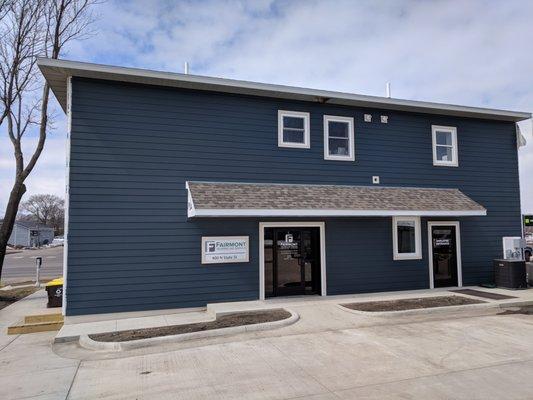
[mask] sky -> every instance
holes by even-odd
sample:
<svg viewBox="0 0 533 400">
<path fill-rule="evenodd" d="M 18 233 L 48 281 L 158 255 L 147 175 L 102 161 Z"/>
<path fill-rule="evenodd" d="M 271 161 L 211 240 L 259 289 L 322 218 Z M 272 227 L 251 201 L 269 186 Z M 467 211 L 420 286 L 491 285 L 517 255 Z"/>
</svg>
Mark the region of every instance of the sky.
<svg viewBox="0 0 533 400">
<path fill-rule="evenodd" d="M 324 0 L 280 1 L 266 0 L 244 1 L 231 0 L 191 1 L 107 1 L 95 7 L 98 18 L 88 39 L 70 44 L 63 55 L 64 59 L 178 72 L 183 72 L 184 61 L 189 62 L 191 74 L 204 75 L 374 95 L 385 95 L 386 82 L 392 82 L 392 97 L 407 99 L 533 112 L 533 1 L 402 1 Z M 56 120 L 36 169 L 27 181 L 28 191 L 24 199 L 37 192 L 64 195 L 66 119 L 58 110 Z M 529 144 L 519 150 L 522 209 L 523 213 L 533 213 L 533 180 L 529 175 L 533 169 L 533 140 L 531 120 L 519 125 Z M 4 128 L 0 127 L 0 212 L 5 209 L 14 173 L 12 149 Z M 36 138 L 29 136 L 24 144 L 28 150 L 36 144 Z"/>
</svg>

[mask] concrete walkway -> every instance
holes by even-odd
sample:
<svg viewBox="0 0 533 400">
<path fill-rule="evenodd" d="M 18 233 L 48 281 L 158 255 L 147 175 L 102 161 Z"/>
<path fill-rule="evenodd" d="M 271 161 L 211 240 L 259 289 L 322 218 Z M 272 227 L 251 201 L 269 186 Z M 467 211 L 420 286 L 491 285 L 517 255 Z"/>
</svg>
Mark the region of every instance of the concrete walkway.
<svg viewBox="0 0 533 400">
<path fill-rule="evenodd" d="M 343 303 L 389 300 L 417 297 L 429 297 L 454 295 L 484 301 L 478 308 L 488 308 L 493 306 L 526 302 L 533 302 L 533 290 L 512 291 L 503 289 L 484 289 L 475 287 L 471 289 L 515 297 L 514 299 L 494 300 L 455 293 L 451 293 L 449 288 L 438 290 L 422 290 L 322 297 L 318 296 L 287 297 L 270 299 L 263 301 L 252 301 L 209 304 L 206 310 L 183 312 L 177 309 L 137 313 L 123 313 L 69 317 L 65 318 L 65 324 L 56 337 L 56 343 L 77 340 L 80 335 L 157 327 L 202 322 L 212 320 L 218 315 L 246 311 L 277 308 L 285 308 L 306 314 L 311 310 L 329 309 Z M 309 331 L 309 329 L 339 329 L 357 326 L 364 326 L 395 321 L 397 315 L 401 315 L 401 319 L 405 320 L 405 313 L 375 313 L 371 314 L 363 313 L 353 321 L 345 313 L 338 310 L 333 310 L 325 314 L 323 319 L 316 319 L 310 316 L 297 325 L 296 331 Z M 464 308 L 467 313 L 475 306 L 453 307 L 454 312 Z M 416 321 L 416 314 L 425 314 L 426 310 L 416 310 L 411 313 Z M 431 313 L 449 312 L 446 307 Z M 341 315 L 333 320 L 329 316 L 333 313 Z"/>
<path fill-rule="evenodd" d="M 533 397 L 533 316 L 521 314 L 500 315 L 503 310 L 495 308 L 474 308 L 459 312 L 454 311 L 401 316 L 367 316 L 348 312 L 337 306 L 337 301 L 312 301 L 295 299 L 290 307 L 298 312 L 301 318 L 296 324 L 273 331 L 266 331 L 127 352 L 117 354 L 93 352 L 79 348 L 74 342 L 54 345 L 55 355 L 51 349 L 52 334 L 35 334 L 17 337 L 0 351 L 1 376 L 2 399 L 246 399 L 487 399 L 523 399 Z M 7 319 L 45 300 L 36 295 L 31 298 L 0 311 L 0 321 Z M 530 296 L 528 291 L 518 293 L 523 299 Z M 4 341 L 5 328 L 0 335 Z M 516 292 L 503 291 L 511 296 Z"/>
<path fill-rule="evenodd" d="M 7 327 L 21 320 L 26 315 L 50 313 L 57 313 L 59 309 L 46 309 L 47 300 L 45 291 L 41 290 L 7 307 L 0 311 L 0 384 L 1 392 L 0 396 L 1 400 L 24 399 L 65 399 L 67 395 L 80 362 L 76 360 L 66 359 L 53 354 L 51 347 L 54 338 L 57 332 L 49 332 L 21 335 L 7 336 Z"/>
</svg>

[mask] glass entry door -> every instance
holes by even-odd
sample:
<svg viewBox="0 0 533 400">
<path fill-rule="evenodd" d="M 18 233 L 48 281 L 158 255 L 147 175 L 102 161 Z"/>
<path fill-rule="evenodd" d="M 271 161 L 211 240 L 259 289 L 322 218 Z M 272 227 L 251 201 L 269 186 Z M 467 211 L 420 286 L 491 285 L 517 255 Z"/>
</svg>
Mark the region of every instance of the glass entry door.
<svg viewBox="0 0 533 400">
<path fill-rule="evenodd" d="M 294 228 L 265 228 L 265 293 L 266 297 L 295 295 L 320 294 L 320 247 L 319 228 Z"/>
<path fill-rule="evenodd" d="M 433 259 L 433 265 L 434 287 L 441 287 L 458 286 L 457 255 L 456 226 L 432 226 L 431 230 Z"/>
</svg>

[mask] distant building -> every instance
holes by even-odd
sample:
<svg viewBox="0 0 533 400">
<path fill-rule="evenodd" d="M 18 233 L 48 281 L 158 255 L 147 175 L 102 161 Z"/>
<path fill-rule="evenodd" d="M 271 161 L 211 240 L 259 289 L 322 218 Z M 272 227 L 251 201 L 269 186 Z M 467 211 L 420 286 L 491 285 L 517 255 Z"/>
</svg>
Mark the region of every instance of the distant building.
<svg viewBox="0 0 533 400">
<path fill-rule="evenodd" d="M 12 233 L 8 241 L 8 244 L 13 246 L 36 247 L 51 243 L 54 238 L 54 229 L 50 227 L 31 221 L 16 221 L 14 225 Z"/>
</svg>

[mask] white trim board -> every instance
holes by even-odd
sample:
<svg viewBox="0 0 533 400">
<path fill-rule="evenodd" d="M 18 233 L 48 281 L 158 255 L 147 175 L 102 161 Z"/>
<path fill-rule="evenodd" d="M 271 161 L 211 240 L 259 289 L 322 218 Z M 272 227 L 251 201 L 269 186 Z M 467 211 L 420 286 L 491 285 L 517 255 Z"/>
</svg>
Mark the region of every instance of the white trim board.
<svg viewBox="0 0 533 400">
<path fill-rule="evenodd" d="M 324 160 L 349 161 L 355 161 L 355 151 L 354 122 L 354 118 L 350 117 L 339 116 L 329 115 L 324 115 L 323 118 L 324 146 Z M 330 138 L 333 139 L 348 140 L 348 149 L 349 153 L 346 155 L 340 155 L 330 154 L 329 143 Z M 343 123 L 348 125 L 348 138 L 340 137 L 331 137 L 329 133 L 329 122 L 336 122 Z"/>
<path fill-rule="evenodd" d="M 67 82 L 67 129 L 66 152 L 65 186 L 64 218 L 64 233 L 63 256 L 63 282 L 62 305 L 62 315 L 65 316 L 67 309 L 67 288 L 68 284 L 67 280 L 68 268 L 68 251 L 69 247 L 68 244 L 69 228 L 68 230 L 69 220 L 70 182 L 70 163 L 71 141 L 72 111 L 72 77 L 68 77 Z"/>
<path fill-rule="evenodd" d="M 461 248 L 461 244 L 460 225 L 459 221 L 427 221 L 428 231 L 428 256 L 429 278 L 429 284 L 430 289 L 434 289 L 433 259 L 432 228 L 436 226 L 454 226 L 456 230 L 456 247 L 457 269 L 457 281 L 458 287 L 463 287 L 462 271 Z"/>
<path fill-rule="evenodd" d="M 293 148 L 297 148 L 310 149 L 310 112 L 305 112 L 282 110 L 278 110 L 278 147 Z M 291 128 L 285 128 L 283 120 L 284 117 L 300 118 L 304 120 L 303 125 L 304 126 L 303 131 L 304 141 L 303 143 L 293 142 L 285 142 L 283 138 L 284 138 L 284 129 L 293 129 Z"/>
<path fill-rule="evenodd" d="M 457 128 L 452 126 L 446 126 L 432 125 L 432 146 L 433 162 L 433 166 L 446 167 L 459 167 L 458 156 L 458 149 Z M 437 147 L 451 147 L 452 151 L 452 161 L 443 161 L 437 159 Z M 436 136 L 437 132 L 443 132 L 450 133 L 451 137 L 452 145 L 443 145 L 437 144 Z"/>
<path fill-rule="evenodd" d="M 416 216 L 415 217 L 409 216 L 394 216 L 392 219 L 392 226 L 393 248 L 393 260 L 397 261 L 400 260 L 411 260 L 422 259 L 422 251 L 421 228 L 421 222 L 420 217 Z M 398 233 L 397 224 L 402 221 L 410 221 L 414 222 L 415 234 L 415 253 L 398 253 Z"/>
<path fill-rule="evenodd" d="M 438 211 L 416 210 L 352 210 L 310 209 L 197 209 L 193 207 L 188 210 L 188 218 L 199 217 L 310 217 L 326 217 L 330 216 L 341 217 L 355 217 L 376 216 L 380 217 L 401 216 L 449 217 L 470 216 L 484 216 L 487 214 L 486 210 L 470 210 L 448 211 L 436 210 Z"/>
<path fill-rule="evenodd" d="M 265 279 L 264 256 L 264 229 L 271 227 L 319 227 L 320 243 L 320 258 L 321 266 L 320 264 L 321 282 L 321 296 L 327 296 L 326 267 L 326 251 L 325 224 L 324 222 L 296 221 L 286 222 L 281 221 L 277 222 L 260 222 L 259 225 L 259 300 L 265 300 Z"/>
</svg>

